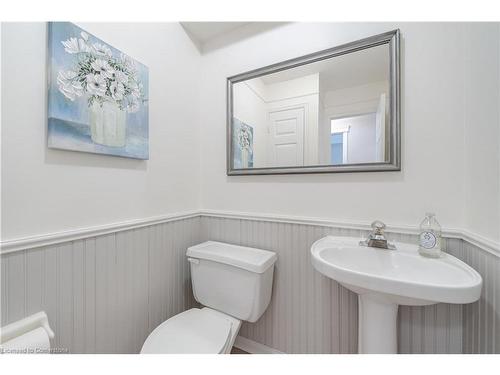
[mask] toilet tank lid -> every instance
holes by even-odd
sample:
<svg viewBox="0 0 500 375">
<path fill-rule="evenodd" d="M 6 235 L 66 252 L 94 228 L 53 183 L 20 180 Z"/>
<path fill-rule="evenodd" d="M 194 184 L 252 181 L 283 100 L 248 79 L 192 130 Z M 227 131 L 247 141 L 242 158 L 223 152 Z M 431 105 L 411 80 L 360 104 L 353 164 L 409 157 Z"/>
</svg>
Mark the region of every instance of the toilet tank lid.
<svg viewBox="0 0 500 375">
<path fill-rule="evenodd" d="M 207 260 L 230 265 L 256 273 L 263 273 L 274 264 L 277 259 L 276 253 L 270 251 L 213 241 L 208 241 L 188 248 L 186 255 L 187 257 Z"/>
</svg>

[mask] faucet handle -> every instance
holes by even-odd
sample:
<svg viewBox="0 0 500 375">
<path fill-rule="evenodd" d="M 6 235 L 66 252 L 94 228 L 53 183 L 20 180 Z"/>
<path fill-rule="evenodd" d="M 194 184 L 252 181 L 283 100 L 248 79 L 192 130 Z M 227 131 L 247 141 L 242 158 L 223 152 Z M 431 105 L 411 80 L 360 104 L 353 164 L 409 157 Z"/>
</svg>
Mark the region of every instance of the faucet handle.
<svg viewBox="0 0 500 375">
<path fill-rule="evenodd" d="M 380 220 L 376 220 L 370 224 L 375 234 L 380 235 L 382 235 L 386 227 L 386 225 L 382 222 Z"/>
<path fill-rule="evenodd" d="M 370 224 L 373 230 L 369 235 L 367 239 L 363 241 L 360 241 L 359 245 L 362 246 L 372 247 L 386 249 L 392 249 L 390 250 L 396 249 L 395 245 L 388 243 L 387 239 L 384 234 L 384 231 L 386 227 L 384 223 L 379 220 L 376 220 Z"/>
</svg>

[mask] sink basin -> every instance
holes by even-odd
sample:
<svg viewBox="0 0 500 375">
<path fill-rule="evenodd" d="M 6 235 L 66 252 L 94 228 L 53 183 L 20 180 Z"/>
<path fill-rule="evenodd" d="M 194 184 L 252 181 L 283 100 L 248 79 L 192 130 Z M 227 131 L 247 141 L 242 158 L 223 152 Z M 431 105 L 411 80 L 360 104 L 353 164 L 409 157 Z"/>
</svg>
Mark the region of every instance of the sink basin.
<svg viewBox="0 0 500 375">
<path fill-rule="evenodd" d="M 481 295 L 482 277 L 471 267 L 449 254 L 443 253 L 441 258 L 435 259 L 420 256 L 416 245 L 396 243 L 396 250 L 389 250 L 360 246 L 357 238 L 327 236 L 315 242 L 311 247 L 312 263 L 315 269 L 326 276 L 335 280 L 359 295 L 359 353 L 397 353 L 397 338 L 396 325 L 398 305 L 426 305 L 443 302 L 461 304 L 475 302 Z"/>
</svg>

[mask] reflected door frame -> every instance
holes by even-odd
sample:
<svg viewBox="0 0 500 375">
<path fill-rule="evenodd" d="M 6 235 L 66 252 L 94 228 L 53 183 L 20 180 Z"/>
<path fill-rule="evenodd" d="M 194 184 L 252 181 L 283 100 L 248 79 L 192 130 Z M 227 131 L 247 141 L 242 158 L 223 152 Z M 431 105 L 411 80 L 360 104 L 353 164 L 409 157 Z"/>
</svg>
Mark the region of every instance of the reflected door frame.
<svg viewBox="0 0 500 375">
<path fill-rule="evenodd" d="M 326 127 L 329 133 L 331 133 L 331 122 L 334 120 L 338 120 L 347 118 L 352 117 L 361 116 L 373 113 L 375 113 L 374 109 L 378 103 L 378 100 L 367 100 L 367 101 L 356 103 L 356 107 L 352 106 L 347 109 L 343 106 L 333 106 L 324 108 L 324 123 L 322 126 Z M 344 134 L 343 142 L 348 143 L 348 132 Z M 348 164 L 348 156 L 346 156 L 343 164 Z M 345 151 L 347 153 L 347 146 Z"/>
</svg>

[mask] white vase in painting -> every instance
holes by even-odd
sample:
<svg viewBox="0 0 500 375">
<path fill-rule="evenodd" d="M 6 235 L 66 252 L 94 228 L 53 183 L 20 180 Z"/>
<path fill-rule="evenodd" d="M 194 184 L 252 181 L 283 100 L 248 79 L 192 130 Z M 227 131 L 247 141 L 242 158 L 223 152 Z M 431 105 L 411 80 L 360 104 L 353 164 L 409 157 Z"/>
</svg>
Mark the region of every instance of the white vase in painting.
<svg viewBox="0 0 500 375">
<path fill-rule="evenodd" d="M 93 103 L 90 108 L 90 117 L 91 137 L 93 142 L 99 144 L 114 147 L 121 147 L 125 146 L 126 140 L 126 112 L 120 109 L 116 103 L 112 101 L 104 101 L 102 105 L 96 102 Z"/>
</svg>

